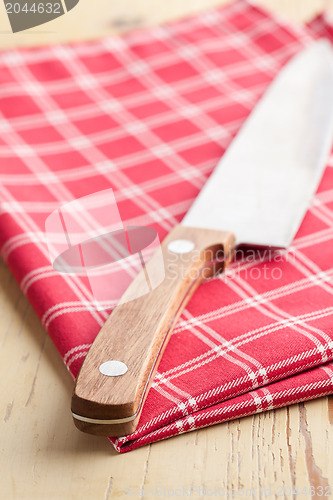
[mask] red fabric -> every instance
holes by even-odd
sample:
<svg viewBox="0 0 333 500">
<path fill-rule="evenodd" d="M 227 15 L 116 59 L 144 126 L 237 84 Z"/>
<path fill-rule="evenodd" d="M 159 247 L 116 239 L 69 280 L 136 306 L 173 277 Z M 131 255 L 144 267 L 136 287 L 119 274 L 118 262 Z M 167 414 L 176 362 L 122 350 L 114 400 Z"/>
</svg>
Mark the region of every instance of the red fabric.
<svg viewBox="0 0 333 500">
<path fill-rule="evenodd" d="M 113 188 L 124 225 L 154 225 L 162 239 L 185 214 L 219 159 L 269 84 L 287 60 L 320 33 L 318 22 L 316 29 L 290 26 L 242 0 L 222 8 L 205 12 L 186 20 L 119 38 L 110 38 L 94 42 L 4 52 L 0 54 L 0 201 L 0 245 L 2 254 L 54 342 L 74 378 L 90 345 L 110 312 L 94 310 L 91 294 L 83 278 L 56 273 L 50 266 L 44 232 L 45 218 L 60 204 L 106 188 Z M 204 284 L 197 291 L 179 320 L 159 367 L 145 404 L 138 429 L 133 435 L 110 440 L 120 453 L 180 433 L 269 409 L 330 394 L 333 390 L 333 284 L 332 277 L 333 167 L 332 162 L 327 168 L 315 198 L 289 252 L 278 263 L 267 262 L 258 255 L 256 261 L 233 263 L 227 279 L 220 277 Z M 262 272 L 268 266 L 268 279 L 256 279 L 250 271 L 254 266 Z M 274 279 L 272 265 L 281 271 L 281 279 Z"/>
</svg>

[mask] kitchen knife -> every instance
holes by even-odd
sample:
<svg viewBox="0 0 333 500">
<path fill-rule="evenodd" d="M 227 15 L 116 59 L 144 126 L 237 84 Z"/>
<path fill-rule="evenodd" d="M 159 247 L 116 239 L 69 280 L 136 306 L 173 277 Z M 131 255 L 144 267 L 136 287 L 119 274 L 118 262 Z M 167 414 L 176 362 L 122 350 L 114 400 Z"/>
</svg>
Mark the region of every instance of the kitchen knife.
<svg viewBox="0 0 333 500">
<path fill-rule="evenodd" d="M 293 58 L 280 72 L 243 126 L 212 174 L 180 225 L 176 226 L 162 243 L 162 249 L 165 267 L 165 279 L 159 286 L 145 295 L 139 296 L 140 289 L 146 286 L 146 274 L 151 275 L 161 262 L 155 254 L 133 281 L 97 336 L 84 361 L 77 379 L 72 400 L 72 413 L 75 424 L 82 431 L 99 435 L 119 436 L 133 433 L 138 423 L 144 401 L 154 374 L 176 320 L 194 291 L 203 279 L 210 276 L 214 267 L 223 270 L 230 260 L 237 245 L 246 244 L 276 248 L 287 248 L 298 228 L 321 178 L 331 148 L 333 135 L 333 54 L 328 42 L 321 41 L 314 43 Z M 217 266 L 208 266 L 213 260 Z"/>
</svg>

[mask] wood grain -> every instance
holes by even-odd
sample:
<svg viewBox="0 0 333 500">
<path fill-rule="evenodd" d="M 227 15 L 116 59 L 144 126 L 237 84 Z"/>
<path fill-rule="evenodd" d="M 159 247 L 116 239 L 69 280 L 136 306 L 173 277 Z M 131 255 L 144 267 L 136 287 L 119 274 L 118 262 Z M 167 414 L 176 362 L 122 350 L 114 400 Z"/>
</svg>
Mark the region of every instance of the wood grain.
<svg viewBox="0 0 333 500">
<path fill-rule="evenodd" d="M 332 494 L 319 496 L 320 490 L 311 495 L 311 487 L 328 484 L 333 490 L 333 397 L 320 399 L 306 403 L 260 414 L 186 434 L 121 455 L 116 454 L 105 438 L 86 435 L 75 429 L 69 410 L 73 383 L 57 352 L 6 266 L 0 259 L 0 373 L 1 377 L 0 406 L 1 417 L 0 496 L 7 500 L 57 500 L 61 499 L 102 500 L 127 497 L 139 498 L 142 488 L 146 496 L 164 498 L 179 490 L 182 496 L 192 491 L 192 498 L 208 498 L 203 495 L 204 487 L 218 492 L 209 498 L 291 499 L 332 498 Z M 10 34 L 2 3 L 0 3 L 0 31 L 0 48 L 24 46 L 93 37 L 148 25 L 174 18 L 222 2 L 210 0 L 170 0 L 166 2 L 155 0 L 98 0 L 102 8 L 95 10 L 95 2 L 82 0 L 69 16 L 60 18 L 47 28 L 14 35 Z M 333 1 L 299 0 L 261 0 L 260 3 L 293 21 L 302 22 L 308 20 L 326 4 L 331 8 Z"/>
<path fill-rule="evenodd" d="M 171 231 L 153 256 L 127 289 L 121 300 L 121 304 L 116 307 L 97 336 L 84 361 L 77 380 L 72 400 L 72 409 L 75 424 L 80 430 L 93 434 L 108 436 L 120 436 L 134 432 L 139 421 L 144 398 L 149 389 L 149 383 L 152 379 L 177 319 L 188 300 L 202 281 L 223 270 L 230 258 L 235 242 L 235 237 L 231 233 L 206 229 L 190 228 L 178 225 Z M 100 364 L 112 360 L 124 362 L 128 369 L 123 375 L 114 377 L 102 374 L 99 370 Z M 161 268 L 164 268 L 164 280 L 147 294 L 147 276 L 153 278 L 161 273 Z M 194 247 L 185 253 L 178 253 L 171 250 L 170 245 L 182 241 L 188 243 Z M 109 420 L 121 420 L 131 418 L 130 422 L 105 422 Z M 86 421 L 88 419 L 101 419 L 99 423 Z M 207 267 L 209 263 L 217 261 L 214 266 Z"/>
</svg>

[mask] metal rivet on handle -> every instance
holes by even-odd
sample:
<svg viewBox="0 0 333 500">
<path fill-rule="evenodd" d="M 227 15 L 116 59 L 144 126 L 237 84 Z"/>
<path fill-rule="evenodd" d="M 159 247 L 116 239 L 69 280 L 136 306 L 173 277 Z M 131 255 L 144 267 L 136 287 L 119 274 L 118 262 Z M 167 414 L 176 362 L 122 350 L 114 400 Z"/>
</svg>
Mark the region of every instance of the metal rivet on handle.
<svg viewBox="0 0 333 500">
<path fill-rule="evenodd" d="M 195 246 L 193 242 L 189 240 L 182 239 L 178 239 L 173 241 L 169 243 L 167 249 L 171 252 L 178 254 L 183 254 L 188 253 L 193 250 Z"/>
<path fill-rule="evenodd" d="M 99 366 L 99 370 L 103 375 L 115 377 L 113 376 L 119 376 L 124 374 L 127 372 L 128 368 L 126 364 L 120 361 L 116 360 L 111 360 L 103 363 Z"/>
</svg>

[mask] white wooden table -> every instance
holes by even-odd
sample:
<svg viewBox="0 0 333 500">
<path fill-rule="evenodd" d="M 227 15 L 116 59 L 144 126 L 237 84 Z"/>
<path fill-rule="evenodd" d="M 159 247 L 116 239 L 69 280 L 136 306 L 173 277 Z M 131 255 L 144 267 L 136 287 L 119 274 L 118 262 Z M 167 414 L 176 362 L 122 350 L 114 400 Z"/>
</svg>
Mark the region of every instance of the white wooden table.
<svg viewBox="0 0 333 500">
<path fill-rule="evenodd" d="M 136 498 L 143 497 L 158 497 L 163 498 L 188 496 L 192 489 L 192 498 L 311 498 L 311 490 L 316 493 L 312 498 L 320 498 L 321 486 L 324 493 L 333 488 L 333 398 L 326 398 L 245 418 L 187 434 L 145 447 L 123 455 L 118 455 L 105 438 L 98 438 L 81 433 L 74 427 L 69 410 L 73 383 L 50 339 L 4 263 L 0 260 L 0 375 L 1 381 L 0 402 L 1 445 L 0 468 L 0 499 L 39 500 L 63 499 L 102 500 L 125 497 Z M 78 6 L 69 13 L 46 26 L 12 35 L 1 3 L 0 11 L 0 48 L 41 44 L 95 37 L 152 24 L 181 16 L 222 2 L 214 0 L 100 0 L 96 2 L 81 0 Z M 322 8 L 325 2 L 312 0 L 263 0 L 259 2 L 299 23 L 307 20 Z"/>
</svg>

